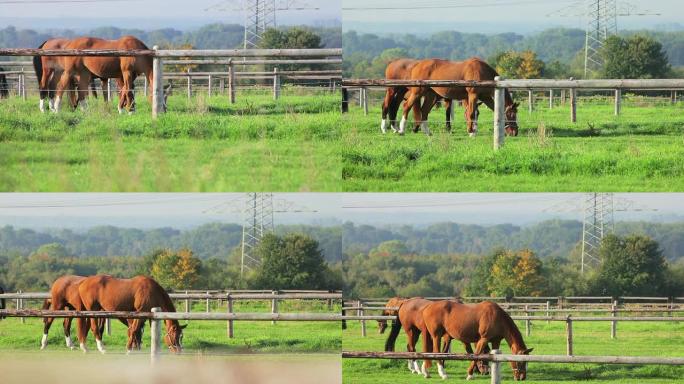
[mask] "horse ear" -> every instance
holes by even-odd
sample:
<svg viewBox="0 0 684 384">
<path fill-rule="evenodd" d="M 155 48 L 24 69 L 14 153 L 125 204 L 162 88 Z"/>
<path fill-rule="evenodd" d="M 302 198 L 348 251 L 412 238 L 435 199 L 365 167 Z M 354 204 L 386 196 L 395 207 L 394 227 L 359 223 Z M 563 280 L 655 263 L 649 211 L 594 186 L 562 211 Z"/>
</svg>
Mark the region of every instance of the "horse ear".
<svg viewBox="0 0 684 384">
<path fill-rule="evenodd" d="M 181 330 L 185 329 L 188 325 L 189 324 L 183 324 L 185 325 L 181 325 L 180 328 Z"/>
<path fill-rule="evenodd" d="M 533 350 L 535 348 L 528 348 L 530 349 L 526 349 L 524 352 L 525 356 L 526 355 L 530 354 Z"/>
</svg>

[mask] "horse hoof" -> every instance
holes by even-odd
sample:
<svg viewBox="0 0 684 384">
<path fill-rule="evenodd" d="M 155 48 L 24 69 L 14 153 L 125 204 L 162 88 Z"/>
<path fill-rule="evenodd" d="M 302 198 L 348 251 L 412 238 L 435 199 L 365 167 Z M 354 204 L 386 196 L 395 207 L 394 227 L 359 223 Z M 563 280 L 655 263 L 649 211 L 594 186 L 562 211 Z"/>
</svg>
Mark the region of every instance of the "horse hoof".
<svg viewBox="0 0 684 384">
<path fill-rule="evenodd" d="M 469 374 L 469 375 L 466 376 L 466 380 L 472 380 L 473 378 L 473 376 Z"/>
<path fill-rule="evenodd" d="M 446 374 L 440 377 L 444 380 L 448 379 L 448 375 L 447 376 Z"/>
</svg>

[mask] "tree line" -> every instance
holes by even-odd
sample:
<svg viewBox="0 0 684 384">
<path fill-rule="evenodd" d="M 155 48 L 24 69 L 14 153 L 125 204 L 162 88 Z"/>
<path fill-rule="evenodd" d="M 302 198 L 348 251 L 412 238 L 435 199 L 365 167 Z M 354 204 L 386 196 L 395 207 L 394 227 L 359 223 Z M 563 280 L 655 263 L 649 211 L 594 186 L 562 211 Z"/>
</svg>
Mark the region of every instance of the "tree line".
<svg viewBox="0 0 684 384">
<path fill-rule="evenodd" d="M 55 244 L 64 248 L 64 255 L 80 258 L 89 257 L 109 257 L 114 256 L 141 257 L 159 249 L 169 248 L 176 249 L 186 248 L 192 249 L 195 255 L 201 259 L 217 258 L 222 259 L 228 258 L 241 243 L 242 235 L 242 227 L 236 224 L 218 223 L 209 223 L 190 229 L 183 230 L 167 227 L 149 229 L 123 228 L 112 226 L 99 226 L 80 231 L 62 228 L 38 230 L 8 226 L 0 227 L 0 255 L 29 255 L 44 245 Z M 282 225 L 276 227 L 276 233 L 281 234 L 291 232 L 307 233 L 318 242 L 326 259 L 332 262 L 341 260 L 342 237 L 340 228 L 336 226 Z"/>
<path fill-rule="evenodd" d="M 18 29 L 12 26 L 0 29 L 0 47 L 9 48 L 26 48 L 37 47 L 45 40 L 56 37 L 72 38 L 80 36 L 95 36 L 106 39 L 117 39 L 125 35 L 134 35 L 151 47 L 155 45 L 170 47 L 190 46 L 199 49 L 234 49 L 243 47 L 244 27 L 238 24 L 232 24 L 214 23 L 192 30 L 183 31 L 172 28 L 166 28 L 153 30 L 135 29 L 128 29 L 113 27 L 102 27 L 93 29 L 86 32 L 77 32 L 69 29 L 53 30 Z M 277 28 L 281 33 L 288 34 L 291 30 L 307 32 L 305 33 L 298 32 L 299 36 L 313 34 L 320 38 L 318 46 L 328 48 L 341 48 L 342 44 L 340 28 L 304 26 L 289 26 Z M 305 44 L 310 42 L 309 37 L 305 36 L 298 42 Z"/>
<path fill-rule="evenodd" d="M 526 36 L 513 33 L 494 34 L 490 35 L 452 31 L 439 32 L 425 37 L 410 35 L 398 35 L 380 36 L 373 34 L 360 34 L 354 31 L 343 33 L 343 47 L 345 54 L 344 71 L 346 76 L 357 78 L 379 78 L 383 76 L 386 63 L 397 57 L 426 58 L 440 58 L 452 60 L 461 60 L 474 56 L 480 57 L 495 65 L 501 74 L 510 78 L 540 77 L 553 78 L 584 77 L 584 52 L 585 34 L 581 29 L 555 28 Z M 618 78 L 679 77 L 684 75 L 680 67 L 684 65 L 684 32 L 625 31 L 619 35 L 610 38 L 602 55 L 607 64 L 604 73 L 596 74 L 601 77 Z"/>
<path fill-rule="evenodd" d="M 684 294 L 684 262 L 668 263 L 657 241 L 644 234 L 630 234 L 622 236 L 610 234 L 603 239 L 600 249 L 598 262 L 585 268 L 583 274 L 580 260 L 577 256 L 542 258 L 528 248 L 517 249 L 497 248 L 483 255 L 461 254 L 435 254 L 418 256 L 407 251 L 400 242 L 395 240 L 382 243 L 368 252 L 349 254 L 343 265 L 344 291 L 349 297 L 430 296 L 564 296 L 588 295 L 615 296 L 637 295 L 673 297 Z"/>
<path fill-rule="evenodd" d="M 54 280 L 60 276 L 70 274 L 82 275 L 109 274 L 117 277 L 128 278 L 137 275 L 151 276 L 165 288 L 171 290 L 198 289 L 264 289 L 268 290 L 303 289 L 338 290 L 342 287 L 340 264 L 331 264 L 326 261 L 319 242 L 304 233 L 290 232 L 282 234 L 267 234 L 254 250 L 253 255 L 262 262 L 242 272 L 240 262 L 240 247 L 235 247 L 230 254 L 223 257 L 200 258 L 189 247 L 173 248 L 158 248 L 141 257 L 123 256 L 105 257 L 101 256 L 79 257 L 71 256 L 63 245 L 56 243 L 44 244 L 28 255 L 9 255 L 0 253 L 0 285 L 10 291 L 47 291 Z"/>
</svg>

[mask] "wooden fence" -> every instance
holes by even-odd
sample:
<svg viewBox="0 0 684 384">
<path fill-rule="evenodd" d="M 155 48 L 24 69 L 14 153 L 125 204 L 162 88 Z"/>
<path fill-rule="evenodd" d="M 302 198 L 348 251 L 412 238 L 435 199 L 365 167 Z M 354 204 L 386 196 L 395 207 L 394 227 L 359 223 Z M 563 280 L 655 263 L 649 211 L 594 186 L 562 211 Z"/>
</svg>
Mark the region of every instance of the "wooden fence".
<svg viewBox="0 0 684 384">
<path fill-rule="evenodd" d="M 151 319 L 151 360 L 153 364 L 158 360 L 161 349 L 161 329 L 163 320 L 226 320 L 230 325 L 234 321 L 315 321 L 336 322 L 344 319 L 341 314 L 316 313 L 205 313 L 161 312 L 161 308 L 152 308 L 152 312 L 103 311 L 60 311 L 38 310 L 24 310 L 20 309 L 12 310 L 0 310 L 0 316 L 27 318 L 25 317 L 44 318 L 48 317 L 55 318 L 74 318 L 137 319 Z"/>
<path fill-rule="evenodd" d="M 153 58 L 152 111 L 152 116 L 155 120 L 164 110 L 163 64 L 164 58 L 238 58 L 256 57 L 281 58 L 318 58 L 330 60 L 341 60 L 342 49 L 245 49 L 223 50 L 161 50 L 155 45 L 152 50 L 54 50 L 32 49 L 0 49 L 0 56 L 94 56 L 105 57 L 128 56 L 147 56 Z M 235 103 L 235 90 L 236 76 L 234 66 L 239 65 L 240 61 L 228 60 L 228 87 L 229 99 L 231 103 Z M 280 78 L 277 68 L 274 68 L 274 98 L 279 98 Z"/>
<path fill-rule="evenodd" d="M 326 301 L 328 309 L 332 310 L 333 301 L 342 300 L 342 292 L 336 292 L 299 290 L 283 291 L 259 291 L 240 290 L 236 291 L 199 291 L 179 293 L 170 293 L 169 295 L 172 299 L 184 301 L 184 313 L 189 314 L 192 300 L 203 301 L 206 303 L 206 314 L 210 314 L 210 302 L 215 299 L 220 307 L 225 300 L 227 313 L 233 313 L 235 301 L 246 300 L 255 300 L 270 301 L 271 315 L 277 316 L 279 312 L 278 305 L 279 301 L 286 300 L 322 300 Z M 24 293 L 20 291 L 16 293 L 10 293 L 0 294 L 0 299 L 14 300 L 16 310 L 26 310 L 26 305 L 25 301 L 32 300 L 43 300 L 50 298 L 50 294 L 46 292 Z M 229 319 L 227 325 L 227 336 L 233 339 L 234 333 L 233 320 Z M 106 332 L 110 333 L 109 323 Z M 25 318 L 21 317 L 22 324 Z M 276 319 L 271 321 L 275 323 Z"/>
<path fill-rule="evenodd" d="M 478 355 L 470 354 L 432 353 L 370 352 L 364 352 L 342 351 L 342 358 L 371 359 L 385 359 L 418 360 L 426 359 L 460 361 L 467 361 L 478 360 L 490 362 L 491 384 L 498 384 L 502 382 L 501 369 L 501 362 L 533 362 L 544 363 L 585 364 L 589 363 L 596 364 L 619 364 L 642 365 L 669 365 L 680 366 L 684 365 L 684 358 L 678 357 L 654 357 L 632 356 L 574 356 L 552 355 L 502 355 L 500 350 L 492 350 L 490 354 L 482 354 Z"/>
<path fill-rule="evenodd" d="M 388 80 L 348 79 L 342 80 L 342 86 L 346 88 L 353 87 L 361 89 L 361 103 L 366 114 L 368 110 L 367 93 L 367 88 L 378 87 L 471 87 L 494 88 L 494 113 L 493 146 L 496 151 L 504 145 L 504 128 L 506 121 L 504 103 L 505 103 L 504 90 L 548 90 L 552 93 L 554 89 L 569 90 L 570 98 L 570 121 L 574 123 L 577 121 L 577 90 L 583 90 L 610 89 L 615 91 L 615 115 L 620 114 L 622 94 L 624 90 L 684 90 L 684 79 L 609 79 L 587 80 L 521 79 L 507 80 L 501 77 L 497 77 L 493 80 L 483 81 L 457 80 Z M 344 106 L 350 102 L 344 96 L 342 102 Z"/>
</svg>

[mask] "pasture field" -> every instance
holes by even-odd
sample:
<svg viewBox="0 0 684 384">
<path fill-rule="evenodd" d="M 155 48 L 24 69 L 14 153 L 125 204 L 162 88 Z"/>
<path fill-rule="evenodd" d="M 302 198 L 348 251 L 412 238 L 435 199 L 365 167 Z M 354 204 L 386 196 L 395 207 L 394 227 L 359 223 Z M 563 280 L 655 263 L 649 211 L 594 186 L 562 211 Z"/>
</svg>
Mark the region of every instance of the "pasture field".
<svg viewBox="0 0 684 384">
<path fill-rule="evenodd" d="M 474 191 L 543 192 L 566 191 L 578 192 L 629 191 L 678 191 L 684 188 L 684 103 L 673 104 L 629 95 L 624 97 L 621 116 L 614 116 L 610 98 L 582 97 L 578 100 L 576 124 L 570 123 L 568 105 L 548 109 L 548 102 L 539 101 L 533 114 L 528 113 L 526 102 L 521 100 L 518 116 L 520 132 L 518 137 L 506 138 L 504 149 L 493 151 L 492 129 L 493 113 L 483 105 L 480 109 L 479 134 L 476 138 L 467 137 L 462 107 L 456 107 L 452 134 L 446 134 L 444 109 L 435 109 L 430 115 L 432 137 L 408 131 L 404 137 L 395 134 L 382 135 L 380 131 L 381 109 L 377 99 L 372 104 L 367 117 L 358 106 L 352 106 L 344 124 L 342 158 L 343 190 L 348 191 Z"/>
<path fill-rule="evenodd" d="M 305 91 L 284 87 L 279 101 L 273 101 L 269 91 L 238 93 L 236 104 L 230 105 L 225 95 L 208 97 L 199 93 L 190 99 L 180 95 L 170 96 L 168 102 L 169 112 L 152 122 L 149 102 L 138 95 L 136 115 L 119 115 L 114 104 L 106 104 L 100 99 L 89 98 L 89 108 L 85 111 L 62 111 L 59 115 L 38 112 L 38 96 L 24 101 L 16 97 L 0 101 L 0 191 L 91 191 L 181 191 L 185 192 L 226 191 L 334 191 L 340 188 L 341 162 L 338 152 L 340 133 L 339 93 Z"/>
<path fill-rule="evenodd" d="M 338 354 L 341 349 L 341 335 L 339 322 L 323 322 L 281 321 L 274 325 L 269 321 L 234 321 L 234 338 L 228 339 L 226 332 L 226 321 L 197 321 L 181 321 L 181 324 L 190 323 L 184 332 L 184 354 L 193 355 L 260 354 Z M 82 353 L 77 350 L 72 351 L 66 348 L 61 320 L 56 319 L 50 330 L 47 349 L 43 351 L 39 350 L 43 326 L 42 318 L 26 318 L 24 325 L 18 318 L 7 318 L 0 321 L 0 353 L 27 352 L 43 353 L 58 356 Z M 124 353 L 127 339 L 126 327 L 117 320 L 111 320 L 112 336 L 103 335 L 103 341 L 108 353 Z M 279 305 L 279 312 L 330 312 L 324 303 L 309 303 L 281 301 Z M 235 301 L 234 312 L 270 312 L 270 302 L 249 302 Z M 146 325 L 143 340 L 143 350 L 139 352 L 148 356 L 150 342 L 149 325 Z M 99 354 L 96 348 L 94 338 L 89 331 L 87 344 L 91 354 Z M 193 305 L 192 312 L 205 312 L 204 302 Z M 225 304 L 218 309 L 214 301 L 211 311 L 226 311 Z M 76 319 L 72 324 L 72 339 L 76 341 Z M 183 305 L 176 305 L 177 311 L 183 310 Z M 340 306 L 333 306 L 333 311 L 339 312 Z M 166 347 L 162 346 L 162 350 L 166 355 Z M 35 302 L 29 307 L 36 308 Z"/>
<path fill-rule="evenodd" d="M 684 357 L 684 323 L 666 323 L 618 322 L 617 339 L 610 340 L 610 322 L 573 322 L 574 354 L 579 355 L 665 356 L 674 357 Z M 551 383 L 555 382 L 572 383 L 663 383 L 684 382 L 684 367 L 582 364 L 555 364 L 530 362 L 528 366 L 527 383 Z M 405 360 L 355 359 L 343 359 L 343 382 L 351 384 L 391 382 L 397 384 L 442 381 L 437 374 L 436 365 L 431 370 L 432 378 L 428 380 L 409 372 Z M 560 322 L 533 321 L 531 337 L 525 337 L 526 346 L 534 349 L 533 354 L 566 354 L 565 324 Z M 367 338 L 360 337 L 360 326 L 358 321 L 348 321 L 348 329 L 343 331 L 343 351 L 383 351 L 387 333 L 380 335 L 374 322 L 367 321 Z M 464 381 L 469 362 L 446 362 L 446 370 L 449 377 L 446 382 Z M 403 329 L 394 348 L 398 352 L 406 351 L 406 338 Z M 502 367 L 502 379 L 513 382 L 512 370 L 507 362 Z M 452 341 L 452 353 L 465 353 L 460 343 Z M 489 376 L 475 375 L 473 382 L 489 382 Z M 502 340 L 501 350 L 503 354 L 511 353 L 508 345 Z M 418 346 L 418 351 L 422 351 L 422 334 Z M 517 322 L 524 336 L 524 324 Z"/>
</svg>

